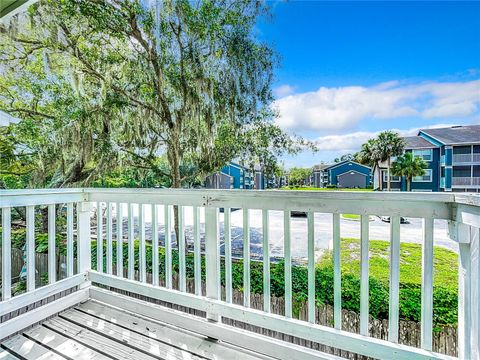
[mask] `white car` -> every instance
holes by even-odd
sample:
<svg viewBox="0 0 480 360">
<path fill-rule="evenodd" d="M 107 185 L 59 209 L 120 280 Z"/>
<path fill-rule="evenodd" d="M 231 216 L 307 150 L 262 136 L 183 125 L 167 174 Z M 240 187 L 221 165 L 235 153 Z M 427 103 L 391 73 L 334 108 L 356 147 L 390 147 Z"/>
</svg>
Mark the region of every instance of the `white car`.
<svg viewBox="0 0 480 360">
<path fill-rule="evenodd" d="M 390 223 L 390 216 L 381 216 L 381 220 L 384 222 L 386 222 Z M 409 223 L 407 219 L 403 217 L 400 217 L 400 223 L 403 224 L 407 224 Z"/>
</svg>

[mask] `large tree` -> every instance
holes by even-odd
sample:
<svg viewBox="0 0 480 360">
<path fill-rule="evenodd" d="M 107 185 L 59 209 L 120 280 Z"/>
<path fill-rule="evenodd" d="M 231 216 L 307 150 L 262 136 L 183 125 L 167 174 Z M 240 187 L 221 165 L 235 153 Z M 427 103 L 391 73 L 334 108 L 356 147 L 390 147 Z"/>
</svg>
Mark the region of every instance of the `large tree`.
<svg viewBox="0 0 480 360">
<path fill-rule="evenodd" d="M 356 160 L 361 163 L 367 165 L 371 167 L 375 170 L 378 169 L 378 175 L 379 189 L 382 190 L 382 178 L 380 168 L 380 162 L 382 161 L 382 157 L 379 151 L 378 146 L 376 139 L 369 139 L 366 143 L 362 144 L 361 149 L 356 155 Z"/>
<path fill-rule="evenodd" d="M 240 154 L 244 157 L 271 167 L 275 158 L 283 152 L 297 150 L 299 145 L 273 124 L 271 85 L 275 56 L 268 46 L 257 41 L 252 33 L 256 20 L 266 9 L 256 1 L 157 1 L 154 6 L 146 7 L 141 1 L 75 0 L 63 2 L 43 0 L 26 16 L 17 16 L 9 26 L 0 27 L 0 55 L 3 73 L 0 79 L 0 108 L 25 120 L 39 141 L 34 149 L 44 168 L 42 182 L 48 186 L 68 186 L 89 182 L 121 165 L 152 171 L 158 176 L 168 178 L 172 187 L 179 187 L 193 177 L 210 173 Z M 168 166 L 159 160 L 160 153 L 165 153 Z"/>
<path fill-rule="evenodd" d="M 404 139 L 399 136 L 399 134 L 393 131 L 383 131 L 377 136 L 376 141 L 377 151 L 379 154 L 381 162 L 387 162 L 387 190 L 390 191 L 391 187 L 391 175 L 390 177 L 391 161 L 392 157 L 400 156 L 404 151 L 405 143 Z"/>
</svg>

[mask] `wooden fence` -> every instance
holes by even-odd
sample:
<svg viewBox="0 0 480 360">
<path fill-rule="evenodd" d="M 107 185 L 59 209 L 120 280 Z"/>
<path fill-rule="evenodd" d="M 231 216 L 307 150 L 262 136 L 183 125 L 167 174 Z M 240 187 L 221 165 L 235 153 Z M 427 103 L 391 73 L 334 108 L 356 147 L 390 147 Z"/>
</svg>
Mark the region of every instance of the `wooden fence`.
<svg viewBox="0 0 480 360">
<path fill-rule="evenodd" d="M 223 319 L 224 323 L 303 346 L 350 359 L 363 360 L 369 358 L 298 338 L 230 319 Z M 433 331 L 433 351 L 452 356 L 457 356 L 457 327 L 442 327 Z M 420 323 L 400 320 L 399 325 L 399 343 L 420 348 Z M 359 333 L 360 328 L 360 317 L 357 313 L 342 309 L 342 329 L 354 333 Z M 387 340 L 388 336 L 388 321 L 370 318 L 369 331 L 371 337 Z M 317 305 L 316 310 L 316 324 L 333 327 L 333 306 L 327 305 Z M 20 273 L 23 264 L 22 251 L 12 248 L 12 278 Z M 48 271 L 47 263 L 48 259 L 46 254 L 36 254 L 37 284 L 42 283 L 40 276 Z M 285 307 L 283 298 L 271 297 L 271 313 L 283 315 Z M 306 303 L 297 304 L 293 317 L 307 322 L 307 307 Z M 263 310 L 263 294 L 251 294 L 251 305 L 253 309 Z M 243 305 L 243 292 L 234 289 L 233 294 L 233 303 Z M 205 316 L 205 314 L 196 310 L 173 306 L 177 309 L 201 316 Z M 160 301 L 130 293 L 127 295 L 156 303 L 165 304 Z M 194 293 L 195 288 L 193 279 L 187 279 L 187 292 Z M 66 262 L 63 257 L 58 257 L 57 269 L 61 269 L 59 265 Z M 173 286 L 178 289 L 178 279 L 174 277 Z M 152 283 L 151 274 L 147 274 L 147 282 Z M 202 292 L 205 296 L 205 283 L 202 283 Z M 165 284 L 160 278 L 160 286 Z M 221 298 L 225 298 L 224 289 Z M 62 270 L 57 276 L 62 277 Z"/>
</svg>

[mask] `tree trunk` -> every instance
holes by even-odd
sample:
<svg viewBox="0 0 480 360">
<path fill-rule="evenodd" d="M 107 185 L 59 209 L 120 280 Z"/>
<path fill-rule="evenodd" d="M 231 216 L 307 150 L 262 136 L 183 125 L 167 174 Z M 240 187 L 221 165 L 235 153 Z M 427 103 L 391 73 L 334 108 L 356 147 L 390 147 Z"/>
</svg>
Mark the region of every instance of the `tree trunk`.
<svg viewBox="0 0 480 360">
<path fill-rule="evenodd" d="M 387 190 L 389 191 L 391 190 L 391 186 L 390 171 L 391 162 L 391 158 L 389 157 L 387 161 Z"/>
<path fill-rule="evenodd" d="M 407 191 L 411 191 L 411 179 L 409 178 L 407 178 Z"/>
<path fill-rule="evenodd" d="M 174 129 L 171 138 L 171 143 L 167 150 L 167 154 L 171 168 L 171 182 L 172 180 L 171 188 L 180 188 L 181 186 L 180 166 L 181 158 L 180 150 L 179 137 L 177 131 Z M 177 250 L 179 247 L 180 236 L 179 231 L 179 209 L 177 205 L 173 206 L 174 214 L 174 225 L 176 240 Z M 182 241 L 186 241 L 183 238 Z"/>
<path fill-rule="evenodd" d="M 382 171 L 378 162 L 376 165 L 378 169 L 378 174 L 379 186 L 379 190 L 383 190 L 383 186 Z"/>
</svg>

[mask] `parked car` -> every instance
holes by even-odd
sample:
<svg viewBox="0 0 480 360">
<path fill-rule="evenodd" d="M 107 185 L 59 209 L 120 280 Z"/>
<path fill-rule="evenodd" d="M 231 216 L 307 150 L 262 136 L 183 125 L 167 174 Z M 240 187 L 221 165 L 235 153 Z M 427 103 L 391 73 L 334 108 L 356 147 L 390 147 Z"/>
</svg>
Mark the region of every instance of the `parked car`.
<svg viewBox="0 0 480 360">
<path fill-rule="evenodd" d="M 390 223 L 390 216 L 381 216 L 381 220 L 384 222 Z M 400 217 L 400 223 L 403 224 L 407 224 L 409 223 L 407 219 L 403 217 Z"/>
<path fill-rule="evenodd" d="M 293 217 L 307 217 L 307 213 L 303 211 L 291 211 L 290 216 Z"/>
</svg>

